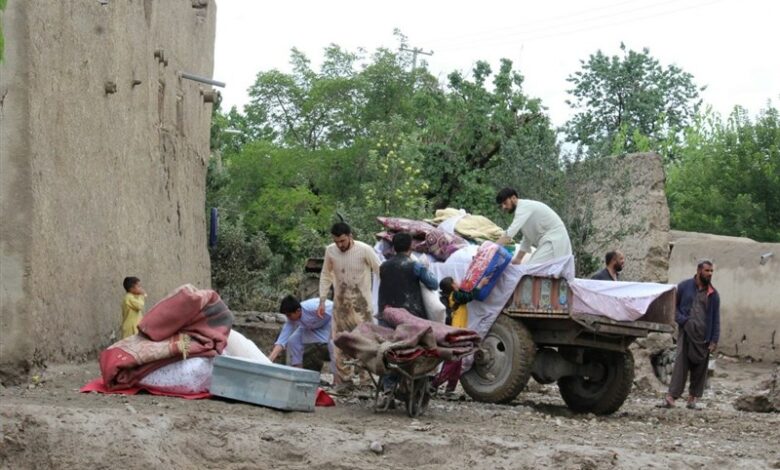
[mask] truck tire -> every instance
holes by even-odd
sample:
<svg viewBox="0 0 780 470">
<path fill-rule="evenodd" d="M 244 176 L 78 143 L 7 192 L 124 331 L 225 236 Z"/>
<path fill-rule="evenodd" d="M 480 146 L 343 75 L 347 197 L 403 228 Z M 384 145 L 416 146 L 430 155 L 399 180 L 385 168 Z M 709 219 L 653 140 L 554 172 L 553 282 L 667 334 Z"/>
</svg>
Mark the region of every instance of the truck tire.
<svg viewBox="0 0 780 470">
<path fill-rule="evenodd" d="M 593 413 L 599 415 L 608 415 L 618 410 L 627 398 L 631 390 L 634 376 L 634 360 L 630 351 L 623 353 L 591 349 L 585 349 L 583 360 L 584 364 L 599 364 L 603 367 L 604 373 L 600 380 L 595 381 L 582 376 L 571 376 L 563 377 L 558 380 L 559 391 L 564 401 L 572 411 L 582 413 Z"/>
<path fill-rule="evenodd" d="M 507 403 L 512 401 L 525 387 L 530 378 L 536 350 L 536 346 L 530 333 L 523 324 L 501 313 L 484 339 L 471 369 L 461 377 L 461 383 L 466 393 L 474 400 L 489 403 Z"/>
</svg>

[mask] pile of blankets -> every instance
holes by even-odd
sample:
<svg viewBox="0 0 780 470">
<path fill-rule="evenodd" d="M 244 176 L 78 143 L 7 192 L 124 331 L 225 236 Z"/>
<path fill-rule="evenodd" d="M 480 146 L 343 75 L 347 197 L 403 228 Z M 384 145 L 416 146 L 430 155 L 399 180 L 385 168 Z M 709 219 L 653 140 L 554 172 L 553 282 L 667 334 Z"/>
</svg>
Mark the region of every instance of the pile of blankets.
<svg viewBox="0 0 780 470">
<path fill-rule="evenodd" d="M 425 253 L 430 255 L 438 261 L 446 261 L 452 253 L 466 246 L 471 242 L 496 241 L 504 234 L 503 230 L 487 218 L 469 214 L 464 211 L 449 208 L 436 211 L 435 218 L 428 221 L 422 221 L 393 217 L 377 217 L 377 221 L 386 229 L 376 234 L 376 238 L 381 242 L 386 242 L 382 249 L 384 257 L 392 256 L 392 240 L 395 234 L 401 232 L 408 232 L 413 238 L 412 250 L 418 253 Z"/>
<path fill-rule="evenodd" d="M 490 241 L 498 241 L 504 234 L 504 230 L 489 219 L 483 216 L 470 214 L 463 210 L 458 210 L 453 208 L 437 209 L 434 218 L 429 221 L 438 227 L 450 233 L 454 233 L 466 239 L 477 242 Z"/>
<path fill-rule="evenodd" d="M 474 353 L 477 349 L 480 339 L 479 335 L 471 330 L 456 328 L 416 317 L 404 309 L 388 307 L 383 311 L 383 318 L 393 329 L 367 322 L 360 325 L 351 331 L 337 334 L 333 342 L 347 355 L 358 360 L 372 373 L 380 375 L 387 373 L 387 364 L 391 363 L 403 367 L 411 367 L 422 358 L 432 358 L 432 361 L 423 361 L 432 369 L 442 360 L 456 360 Z M 425 370 L 414 370 L 414 374 L 425 373 Z"/>
<path fill-rule="evenodd" d="M 431 255 L 439 261 L 444 261 L 454 252 L 468 244 L 466 240 L 456 235 L 448 233 L 426 222 L 394 217 L 378 217 L 377 220 L 384 226 L 386 230 L 375 235 L 378 240 L 387 242 L 386 250 L 383 254 L 387 257 L 392 254 L 392 240 L 395 234 L 401 232 L 409 233 L 413 238 L 412 250 L 419 253 L 426 253 Z"/>
<path fill-rule="evenodd" d="M 166 365 L 190 357 L 213 357 L 222 353 L 226 346 L 233 322 L 233 315 L 215 291 L 198 289 L 189 284 L 180 287 L 149 310 L 139 324 L 139 334 L 125 338 L 115 343 L 100 354 L 99 363 L 104 386 L 110 391 L 133 388 L 148 374 Z"/>
</svg>

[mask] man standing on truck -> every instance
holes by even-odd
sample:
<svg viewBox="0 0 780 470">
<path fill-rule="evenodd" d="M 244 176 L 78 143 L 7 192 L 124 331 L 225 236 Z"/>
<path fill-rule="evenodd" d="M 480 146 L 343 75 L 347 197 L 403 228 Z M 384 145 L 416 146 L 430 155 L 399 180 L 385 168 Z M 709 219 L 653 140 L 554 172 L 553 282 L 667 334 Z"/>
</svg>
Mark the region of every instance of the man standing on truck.
<svg viewBox="0 0 780 470">
<path fill-rule="evenodd" d="M 331 338 L 335 338 L 337 333 L 350 331 L 363 322 L 372 321 L 372 273 L 379 274 L 379 259 L 371 246 L 353 239 L 350 226 L 342 221 L 332 225 L 331 232 L 333 243 L 326 247 L 323 266 L 320 277 L 319 293 L 320 301 L 317 313 L 321 318 L 325 316 L 327 296 L 332 285 L 334 291 Z M 344 364 L 344 356 L 340 349 L 333 346 L 333 358 L 335 364 L 334 383 L 334 394 L 347 394 L 352 391 L 353 385 L 351 368 Z M 370 379 L 367 372 L 362 372 L 361 383 L 368 386 Z"/>
<path fill-rule="evenodd" d="M 557 258 L 572 254 L 571 243 L 565 226 L 560 218 L 552 209 L 542 202 L 518 198 L 518 193 L 512 188 L 504 188 L 497 193 L 496 202 L 505 212 L 514 212 L 514 219 L 503 237 L 499 241 L 500 245 L 510 242 L 521 231 L 523 236 L 520 246 L 513 260 L 513 264 L 518 264 L 522 261 L 525 254 L 530 252 L 532 247 L 537 248 L 531 255 L 527 263 L 537 264 Z"/>
<path fill-rule="evenodd" d="M 591 279 L 595 280 L 612 281 L 619 281 L 619 275 L 623 268 L 625 258 L 622 252 L 616 250 L 606 253 L 605 257 L 606 267 L 592 276 Z"/>
<path fill-rule="evenodd" d="M 676 400 L 682 396 L 687 377 L 690 371 L 690 382 L 687 409 L 697 409 L 696 402 L 703 394 L 707 374 L 709 354 L 716 352 L 720 332 L 719 295 L 712 285 L 711 280 L 714 270 L 712 260 L 703 260 L 698 263 L 696 275 L 691 279 L 681 282 L 677 287 L 676 313 L 675 319 L 679 327 L 679 333 L 674 367 L 668 393 L 659 407 L 672 408 Z"/>
</svg>

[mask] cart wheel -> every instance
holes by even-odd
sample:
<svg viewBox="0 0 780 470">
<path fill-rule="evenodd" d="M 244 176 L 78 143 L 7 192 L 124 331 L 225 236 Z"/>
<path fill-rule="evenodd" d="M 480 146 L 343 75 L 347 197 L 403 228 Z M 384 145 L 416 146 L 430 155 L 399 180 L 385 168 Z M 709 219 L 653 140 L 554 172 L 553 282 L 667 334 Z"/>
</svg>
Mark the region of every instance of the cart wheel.
<svg viewBox="0 0 780 470">
<path fill-rule="evenodd" d="M 421 416 L 426 409 L 430 398 L 429 389 L 429 379 L 428 375 L 423 377 L 409 381 L 409 388 L 407 400 L 407 413 L 409 417 L 415 418 Z"/>
</svg>

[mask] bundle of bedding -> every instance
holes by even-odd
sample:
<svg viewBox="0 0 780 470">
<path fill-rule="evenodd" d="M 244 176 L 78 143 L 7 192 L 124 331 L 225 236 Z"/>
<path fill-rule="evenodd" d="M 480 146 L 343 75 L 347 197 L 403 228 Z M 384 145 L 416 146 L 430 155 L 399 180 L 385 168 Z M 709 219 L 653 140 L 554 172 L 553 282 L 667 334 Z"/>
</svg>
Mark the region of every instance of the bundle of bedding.
<svg viewBox="0 0 780 470">
<path fill-rule="evenodd" d="M 139 324 L 140 333 L 123 339 L 115 343 L 101 353 L 99 361 L 104 384 L 109 391 L 135 387 L 145 377 L 154 371 L 172 363 L 191 357 L 200 357 L 211 358 L 221 353 L 226 346 L 233 322 L 233 315 L 215 291 L 198 289 L 189 284 L 180 287 L 149 310 Z"/>
<path fill-rule="evenodd" d="M 383 255 L 387 257 L 393 254 L 391 246 L 393 237 L 396 233 L 405 232 L 412 236 L 412 250 L 418 253 L 425 253 L 429 254 L 439 261 L 444 261 L 454 252 L 469 244 L 466 240 L 457 235 L 449 233 L 425 222 L 393 217 L 378 217 L 377 220 L 384 226 L 386 230 L 377 234 L 376 238 L 387 242 Z"/>
</svg>

